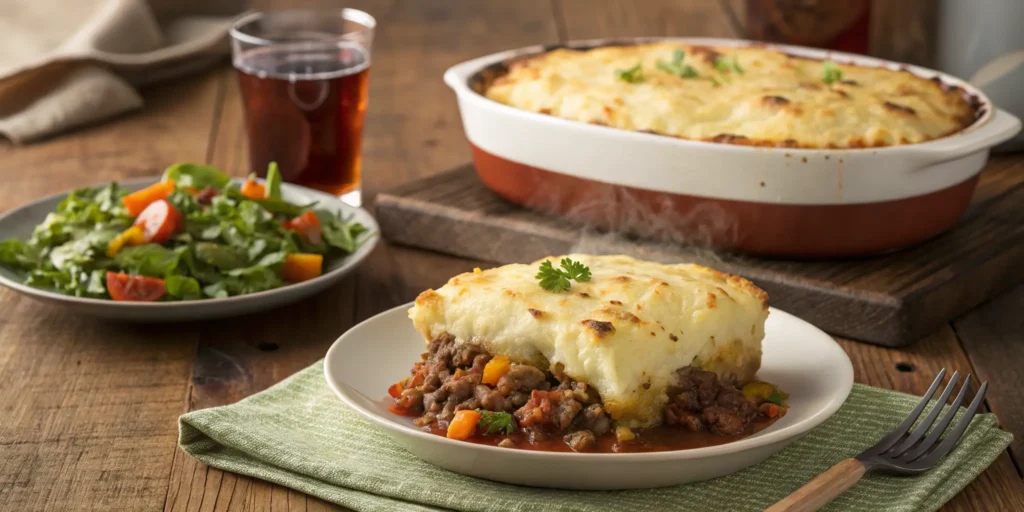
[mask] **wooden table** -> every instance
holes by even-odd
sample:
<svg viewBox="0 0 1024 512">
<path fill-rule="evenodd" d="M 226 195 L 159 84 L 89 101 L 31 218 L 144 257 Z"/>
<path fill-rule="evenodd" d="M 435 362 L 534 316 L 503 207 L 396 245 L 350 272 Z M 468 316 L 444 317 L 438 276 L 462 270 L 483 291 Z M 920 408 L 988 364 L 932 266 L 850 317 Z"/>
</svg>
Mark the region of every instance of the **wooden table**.
<svg viewBox="0 0 1024 512">
<path fill-rule="evenodd" d="M 312 299 L 268 313 L 223 321 L 155 326 L 123 325 L 76 315 L 0 289 L 0 510 L 322 510 L 331 505 L 292 490 L 207 467 L 184 455 L 176 446 L 177 417 L 185 411 L 231 403 L 266 388 L 321 357 L 336 337 L 355 323 L 385 309 L 412 300 L 416 294 L 480 263 L 381 243 L 366 264 L 340 284 Z M 617 35 L 732 35 L 713 2 L 607 0 L 429 1 L 358 0 L 349 3 L 374 14 L 379 22 L 364 150 L 366 185 L 370 194 L 469 160 L 454 99 L 439 78 L 446 67 L 469 57 L 540 42 Z M 166 165 L 179 161 L 207 162 L 241 176 L 247 173 L 247 154 L 238 89 L 231 69 L 226 66 L 145 91 L 146 105 L 142 112 L 26 148 L 1 143 L 0 210 L 73 187 L 119 179 L 158 175 Z M 1024 343 L 1023 286 L 958 319 L 908 349 L 892 350 L 840 339 L 853 361 L 857 382 L 920 395 L 941 366 L 974 373 L 991 382 L 987 406 L 1017 438 L 1009 450 L 946 507 L 951 510 L 1024 510 L 1024 484 L 1018 469 L 1024 458 Z"/>
</svg>

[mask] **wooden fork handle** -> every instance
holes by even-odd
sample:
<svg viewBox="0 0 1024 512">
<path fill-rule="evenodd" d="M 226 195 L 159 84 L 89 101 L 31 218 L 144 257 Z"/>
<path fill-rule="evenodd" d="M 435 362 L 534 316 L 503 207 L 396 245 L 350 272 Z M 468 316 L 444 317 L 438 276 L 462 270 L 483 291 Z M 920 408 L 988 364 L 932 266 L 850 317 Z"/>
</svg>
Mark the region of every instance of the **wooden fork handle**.
<svg viewBox="0 0 1024 512">
<path fill-rule="evenodd" d="M 842 461 L 815 478 L 772 506 L 767 508 L 765 512 L 811 512 L 816 511 L 830 502 L 858 482 L 866 472 L 864 465 L 858 460 L 851 458 Z"/>
</svg>

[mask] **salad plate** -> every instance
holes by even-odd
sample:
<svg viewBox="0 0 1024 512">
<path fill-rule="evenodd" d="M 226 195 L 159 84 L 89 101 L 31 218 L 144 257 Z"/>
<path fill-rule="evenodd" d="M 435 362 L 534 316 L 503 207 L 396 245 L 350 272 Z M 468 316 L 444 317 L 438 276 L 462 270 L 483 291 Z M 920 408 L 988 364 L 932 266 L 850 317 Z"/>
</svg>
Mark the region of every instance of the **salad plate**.
<svg viewBox="0 0 1024 512">
<path fill-rule="evenodd" d="M 326 211 L 348 221 L 361 224 L 365 229 L 357 239 L 358 244 L 352 252 L 342 257 L 324 260 L 321 274 L 314 278 L 265 290 L 224 297 L 152 302 L 110 300 L 106 298 L 80 297 L 50 289 L 26 285 L 24 272 L 0 264 L 0 284 L 36 300 L 64 306 L 75 312 L 116 320 L 140 322 L 166 322 L 230 317 L 269 309 L 298 301 L 324 290 L 355 269 L 372 251 L 379 236 L 379 228 L 375 220 L 366 210 L 348 205 L 334 195 L 292 184 L 280 183 L 280 199 L 296 205 L 310 205 L 314 203 L 317 210 Z M 44 198 L 0 214 L 0 240 L 18 239 L 27 240 L 33 232 L 73 191 L 69 191 Z M 129 192 L 141 190 L 158 182 L 157 177 L 119 182 L 119 186 Z M 243 180 L 234 178 L 231 183 L 241 185 Z"/>
</svg>

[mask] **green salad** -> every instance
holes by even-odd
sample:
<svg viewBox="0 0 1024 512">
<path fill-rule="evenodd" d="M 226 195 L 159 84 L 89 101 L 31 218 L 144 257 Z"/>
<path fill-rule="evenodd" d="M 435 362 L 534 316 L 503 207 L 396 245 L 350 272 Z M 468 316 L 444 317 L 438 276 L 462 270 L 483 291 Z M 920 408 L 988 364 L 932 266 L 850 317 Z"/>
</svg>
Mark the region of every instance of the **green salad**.
<svg viewBox="0 0 1024 512">
<path fill-rule="evenodd" d="M 167 168 L 160 182 L 131 194 L 116 183 L 100 188 L 84 188 L 73 191 L 37 226 L 27 241 L 15 239 L 0 241 L 0 264 L 23 274 L 27 285 L 76 296 L 127 301 L 168 301 L 226 297 L 259 292 L 318 277 L 330 263 L 355 251 L 370 234 L 364 226 L 312 204 L 296 205 L 281 198 L 281 175 L 273 162 L 263 184 L 250 177 L 240 186 L 214 167 L 182 162 Z"/>
</svg>

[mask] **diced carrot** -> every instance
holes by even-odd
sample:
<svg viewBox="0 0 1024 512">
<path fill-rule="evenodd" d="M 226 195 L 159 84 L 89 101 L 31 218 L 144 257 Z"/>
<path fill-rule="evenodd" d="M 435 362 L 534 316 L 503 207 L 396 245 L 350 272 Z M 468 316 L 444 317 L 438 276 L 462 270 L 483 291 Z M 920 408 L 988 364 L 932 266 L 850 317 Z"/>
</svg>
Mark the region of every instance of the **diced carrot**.
<svg viewBox="0 0 1024 512">
<path fill-rule="evenodd" d="M 241 194 L 252 199 L 263 199 L 265 196 L 265 189 L 264 185 L 250 178 L 244 182 L 240 190 Z"/>
<path fill-rule="evenodd" d="M 500 379 L 510 371 L 511 362 L 507 356 L 498 355 L 493 358 L 485 365 L 481 382 L 485 384 L 493 386 L 497 384 Z"/>
<path fill-rule="evenodd" d="M 287 255 L 281 269 L 282 276 L 286 281 L 293 282 L 299 282 L 312 279 L 321 275 L 322 271 L 323 256 L 318 254 L 302 253 L 292 253 Z"/>
<path fill-rule="evenodd" d="M 781 407 L 776 404 L 770 403 L 766 403 L 765 411 L 765 415 L 769 418 L 774 418 L 778 416 L 781 411 Z"/>
<path fill-rule="evenodd" d="M 148 206 L 155 201 L 169 197 L 175 189 L 175 182 L 167 180 L 155 184 L 127 195 L 121 199 L 126 208 L 128 214 L 134 217 L 138 215 Z"/>
<path fill-rule="evenodd" d="M 474 410 L 461 410 L 456 412 L 453 419 L 449 425 L 445 436 L 451 439 L 464 440 L 469 438 L 475 433 L 477 425 L 482 415 Z"/>
<path fill-rule="evenodd" d="M 390 386 L 387 391 L 389 395 L 393 398 L 398 398 L 401 394 L 403 390 L 403 387 L 401 383 L 395 383 Z"/>
<path fill-rule="evenodd" d="M 114 237 L 108 245 L 106 251 L 106 255 L 113 259 L 120 251 L 124 246 L 132 246 L 145 244 L 147 241 L 143 229 L 139 226 L 132 226 Z"/>
<path fill-rule="evenodd" d="M 418 386 L 424 382 L 425 378 L 425 377 L 423 373 L 416 373 L 412 378 L 411 383 L 410 385 L 414 387 Z"/>
</svg>

